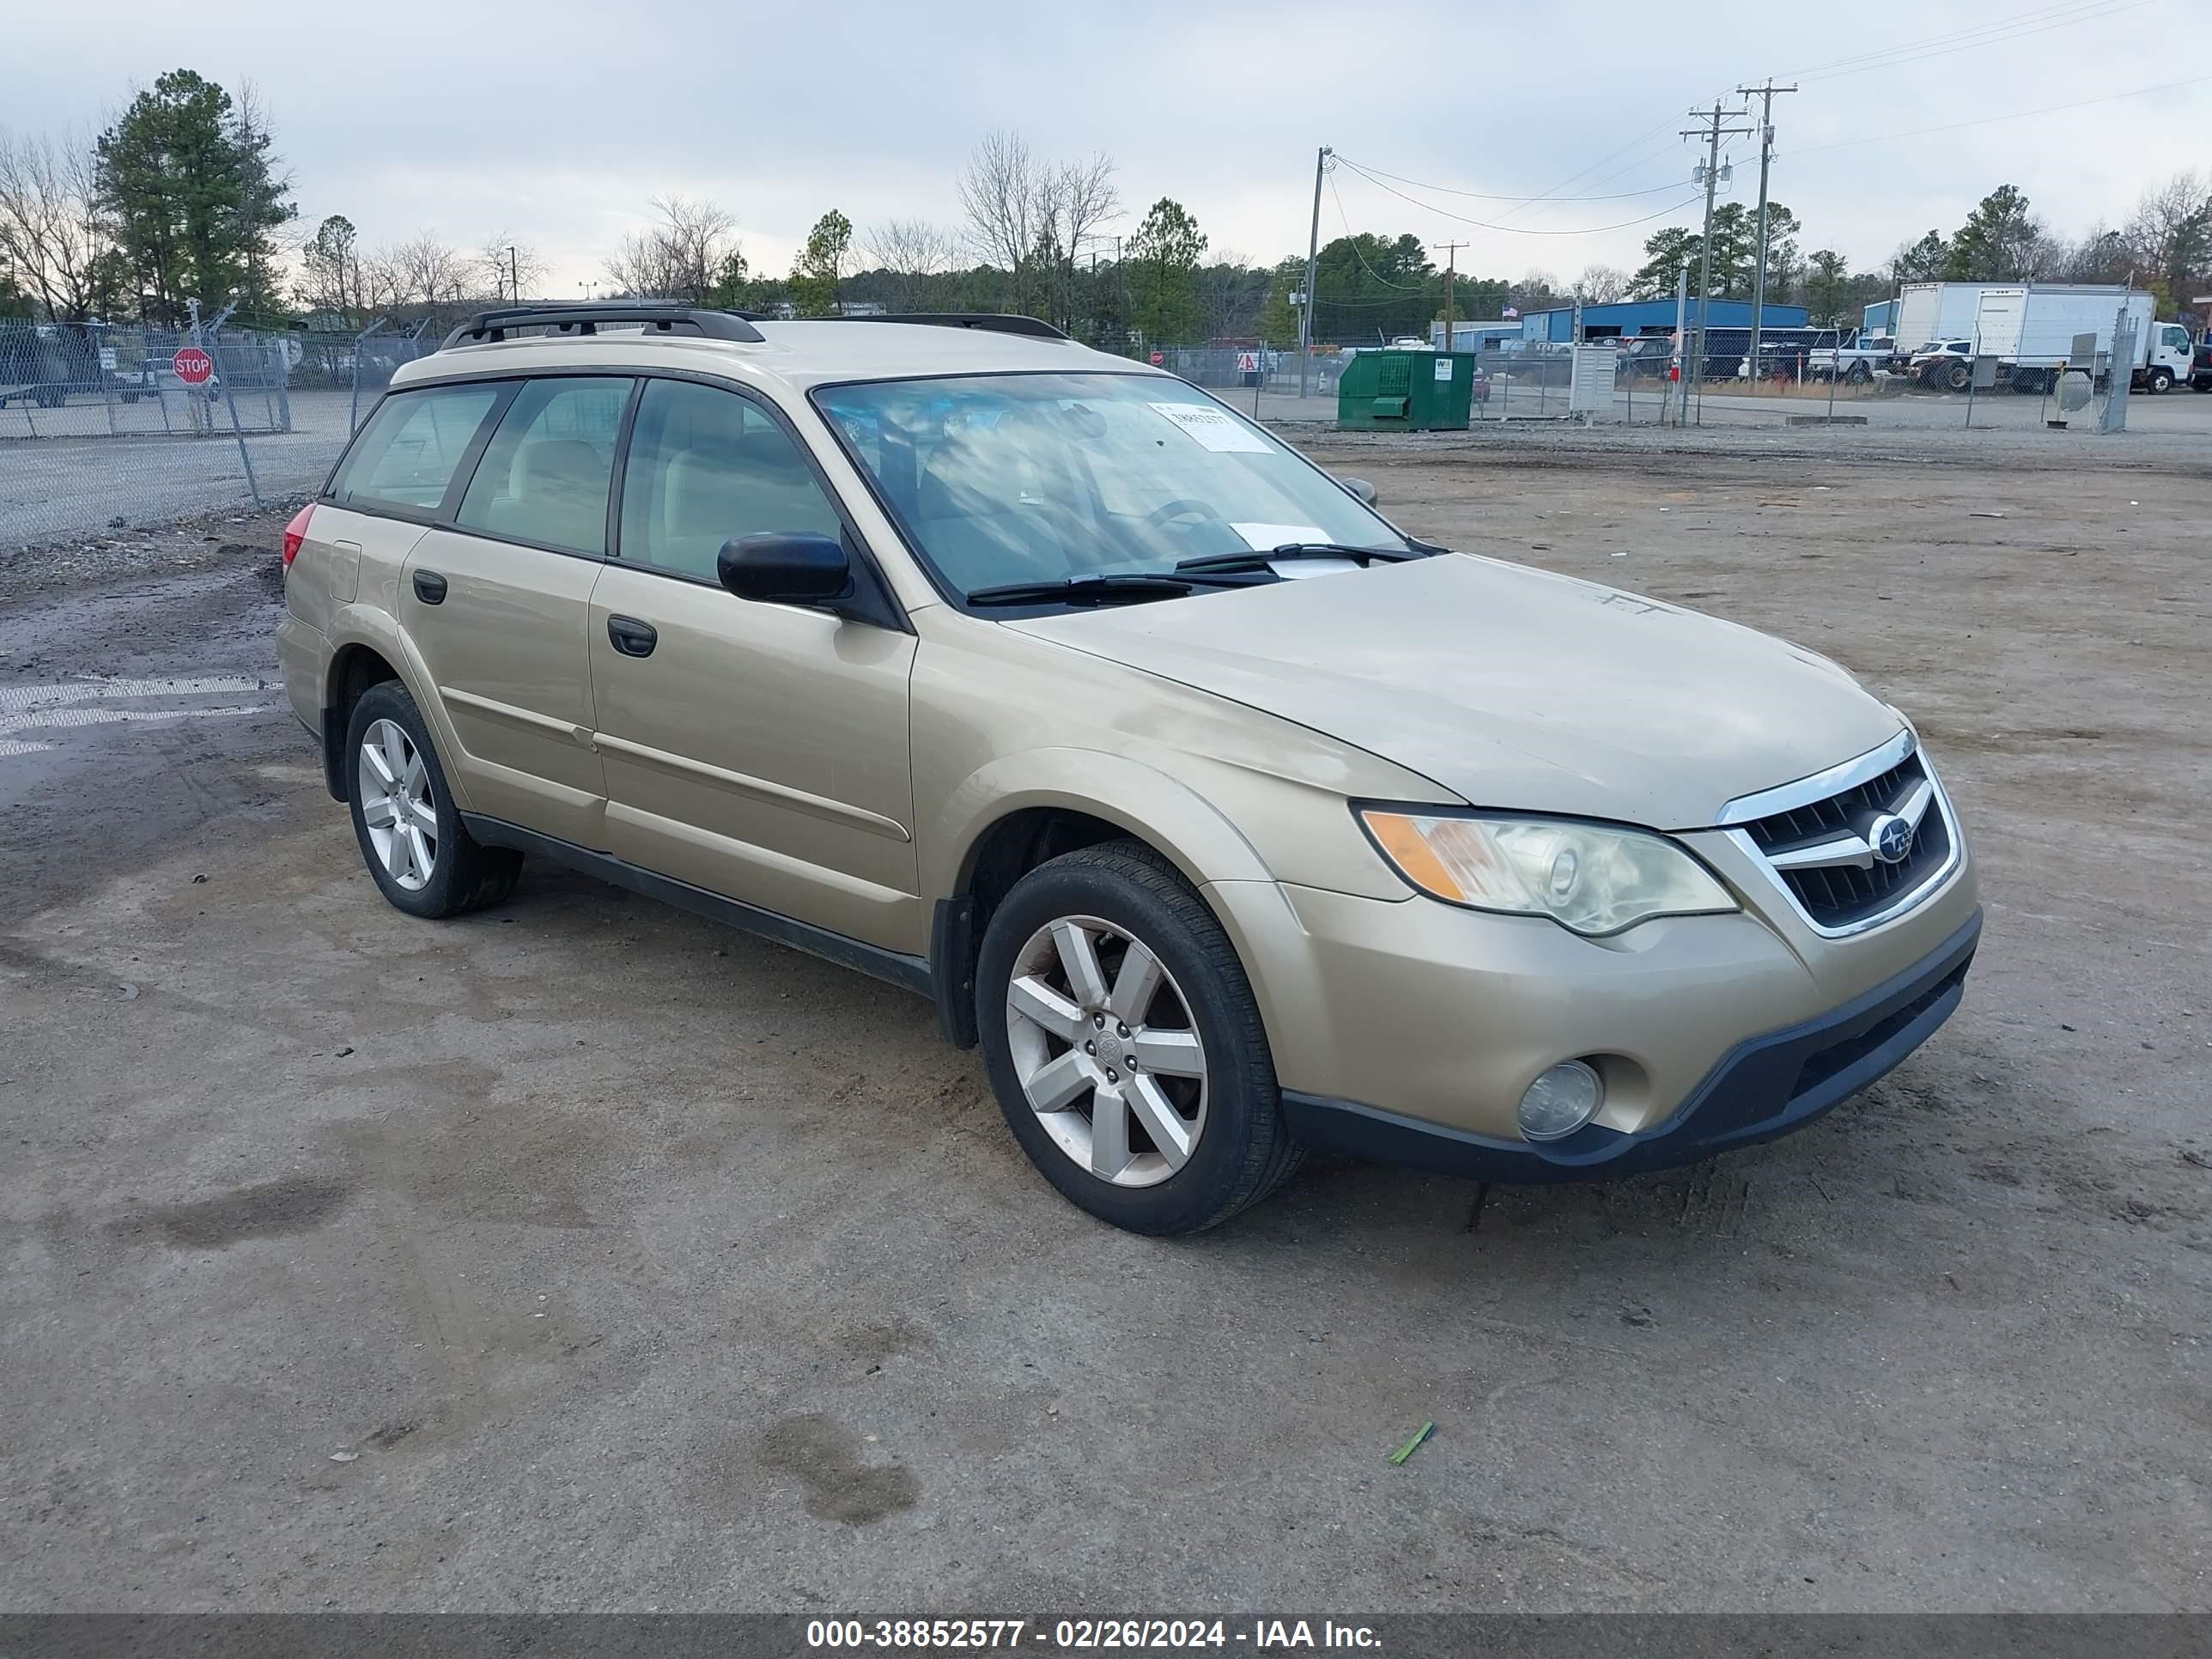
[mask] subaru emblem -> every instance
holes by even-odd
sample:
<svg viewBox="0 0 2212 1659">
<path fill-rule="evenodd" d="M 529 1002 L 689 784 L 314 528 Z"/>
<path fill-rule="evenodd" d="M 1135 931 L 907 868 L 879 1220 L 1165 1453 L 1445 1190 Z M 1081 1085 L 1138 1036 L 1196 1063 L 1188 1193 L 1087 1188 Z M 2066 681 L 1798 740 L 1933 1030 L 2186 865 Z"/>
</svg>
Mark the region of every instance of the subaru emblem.
<svg viewBox="0 0 2212 1659">
<path fill-rule="evenodd" d="M 1893 865 L 1902 862 L 1910 854 L 1916 835 L 1915 828 L 1902 817 L 1891 814 L 1885 814 L 1877 817 L 1870 829 L 1869 840 L 1875 857 L 1883 863 Z"/>
</svg>

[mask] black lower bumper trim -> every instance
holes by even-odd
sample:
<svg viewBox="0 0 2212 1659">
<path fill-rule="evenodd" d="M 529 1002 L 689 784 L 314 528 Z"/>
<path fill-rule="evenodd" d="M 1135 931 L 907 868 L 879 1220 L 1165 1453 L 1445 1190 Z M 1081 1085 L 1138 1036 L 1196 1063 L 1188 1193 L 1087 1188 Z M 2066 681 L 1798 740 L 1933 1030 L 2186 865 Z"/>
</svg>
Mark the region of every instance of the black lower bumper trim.
<svg viewBox="0 0 2212 1659">
<path fill-rule="evenodd" d="M 1747 1040 L 1727 1054 L 1664 1125 L 1632 1135 L 1594 1126 L 1559 1141 L 1541 1144 L 1482 1136 L 1350 1102 L 1285 1091 L 1282 1107 L 1292 1135 L 1307 1145 L 1332 1147 L 1374 1159 L 1488 1180 L 1533 1183 L 1593 1179 L 1677 1166 L 1795 1131 L 1875 1082 L 1923 1043 L 1957 1007 L 1980 934 L 1983 918 L 1978 909 L 1948 941 L 1905 973 L 1814 1020 Z"/>
<path fill-rule="evenodd" d="M 546 857 L 580 872 L 738 929 L 763 937 L 928 997 L 934 994 L 930 964 L 920 957 L 896 952 L 723 896 L 599 852 L 489 817 L 463 812 L 460 820 L 471 836 L 483 845 L 506 848 Z"/>
</svg>

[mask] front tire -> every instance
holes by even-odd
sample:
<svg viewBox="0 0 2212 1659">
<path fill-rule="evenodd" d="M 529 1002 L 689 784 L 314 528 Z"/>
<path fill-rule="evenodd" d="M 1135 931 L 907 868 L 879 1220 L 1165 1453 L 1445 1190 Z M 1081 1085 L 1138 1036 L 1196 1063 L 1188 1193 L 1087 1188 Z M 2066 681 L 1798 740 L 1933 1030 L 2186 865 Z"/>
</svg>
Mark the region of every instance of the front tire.
<svg viewBox="0 0 2212 1659">
<path fill-rule="evenodd" d="M 2174 383 L 2174 377 L 2169 369 L 2160 367 L 2151 371 L 2147 377 L 2146 384 L 2148 391 L 2154 395 L 2161 394 L 2170 390 Z"/>
<path fill-rule="evenodd" d="M 390 680 L 369 689 L 356 703 L 349 722 L 346 745 L 350 815 L 365 863 L 384 896 L 403 912 L 425 919 L 446 918 L 498 902 L 513 892 L 523 860 L 519 850 L 483 847 L 469 836 L 460 819 L 426 723 L 404 684 Z"/>
<path fill-rule="evenodd" d="M 1076 850 L 1029 872 L 994 912 L 983 939 L 976 981 L 978 1026 L 988 1073 L 1010 1128 L 1036 1166 L 1065 1197 L 1097 1218 L 1129 1231 L 1161 1237 L 1192 1233 L 1218 1224 L 1279 1186 L 1303 1156 L 1284 1124 L 1270 1049 L 1249 981 L 1219 921 L 1172 866 L 1140 842 L 1120 842 Z"/>
</svg>

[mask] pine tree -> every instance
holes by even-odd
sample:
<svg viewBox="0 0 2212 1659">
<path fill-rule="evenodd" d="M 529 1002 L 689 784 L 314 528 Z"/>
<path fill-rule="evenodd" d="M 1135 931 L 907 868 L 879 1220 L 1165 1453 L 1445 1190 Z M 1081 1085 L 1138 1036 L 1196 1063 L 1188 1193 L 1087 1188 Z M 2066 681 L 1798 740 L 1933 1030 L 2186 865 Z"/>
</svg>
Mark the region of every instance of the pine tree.
<svg viewBox="0 0 2212 1659">
<path fill-rule="evenodd" d="M 1150 209 L 1128 247 L 1134 321 L 1152 342 L 1181 342 L 1194 338 L 1199 328 L 1199 310 L 1196 276 L 1208 239 L 1182 204 L 1164 197 Z"/>
<path fill-rule="evenodd" d="M 817 222 L 793 263 L 790 287 L 792 302 L 799 316 L 822 317 L 837 314 L 840 285 L 853 236 L 852 222 L 841 212 L 833 209 Z"/>
<path fill-rule="evenodd" d="M 270 133 L 250 98 L 242 110 L 222 88 L 186 69 L 161 76 L 150 90 L 143 90 L 96 142 L 96 184 L 101 206 L 110 216 L 143 313 L 150 320 L 179 321 L 193 297 L 211 308 L 234 300 L 249 308 L 267 304 L 276 252 L 272 233 L 294 216 L 286 183 L 274 173 Z"/>
</svg>

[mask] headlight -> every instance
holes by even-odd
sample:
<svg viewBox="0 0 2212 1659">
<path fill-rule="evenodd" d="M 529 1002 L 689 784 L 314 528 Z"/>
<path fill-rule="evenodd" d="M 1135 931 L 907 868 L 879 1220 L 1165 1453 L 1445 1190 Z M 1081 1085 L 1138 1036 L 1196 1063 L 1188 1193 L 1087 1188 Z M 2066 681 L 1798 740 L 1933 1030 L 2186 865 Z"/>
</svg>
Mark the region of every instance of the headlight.
<svg viewBox="0 0 2212 1659">
<path fill-rule="evenodd" d="M 1653 916 L 1731 912 L 1740 908 L 1711 873 L 1683 848 L 1658 835 L 1571 821 L 1443 815 L 1363 809 L 1359 816 L 1386 856 L 1413 885 L 1440 899 L 1480 909 L 1547 916 L 1585 936 L 1610 935 Z"/>
</svg>

